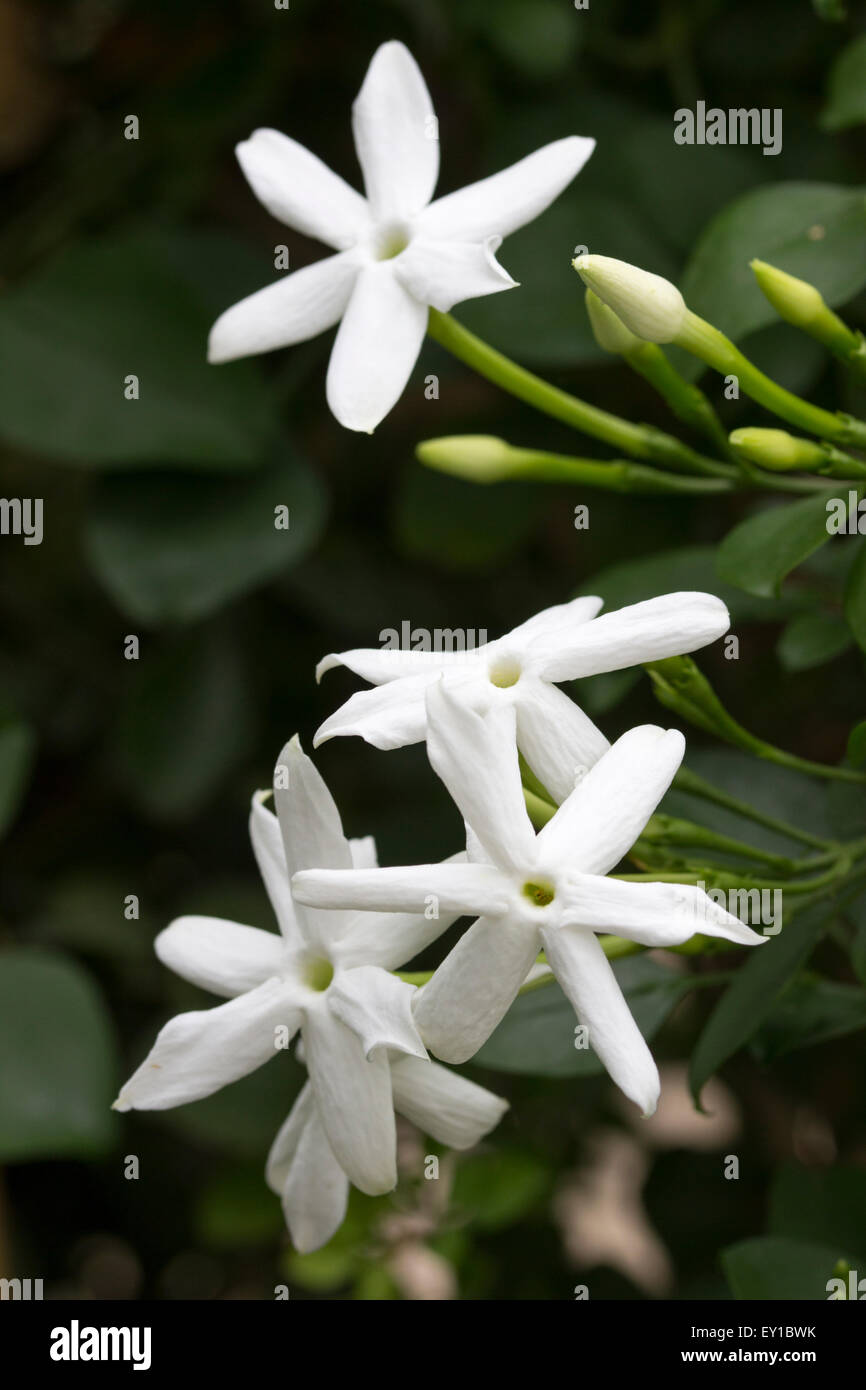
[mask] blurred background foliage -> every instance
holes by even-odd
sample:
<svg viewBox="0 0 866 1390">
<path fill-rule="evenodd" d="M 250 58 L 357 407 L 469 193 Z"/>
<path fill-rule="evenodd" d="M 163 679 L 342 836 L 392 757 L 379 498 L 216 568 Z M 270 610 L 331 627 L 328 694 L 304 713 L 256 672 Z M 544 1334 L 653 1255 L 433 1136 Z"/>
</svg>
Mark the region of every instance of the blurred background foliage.
<svg viewBox="0 0 866 1390">
<path fill-rule="evenodd" d="M 231 147 L 259 124 L 286 130 L 356 184 L 348 111 L 377 43 L 403 37 L 422 63 L 439 114 L 444 192 L 571 132 L 596 136 L 597 154 L 550 212 L 506 243 L 501 258 L 523 287 L 458 309 L 456 316 L 505 351 L 583 396 L 633 418 L 671 426 L 648 387 L 597 352 L 569 260 L 578 244 L 679 279 L 691 299 L 787 385 L 824 404 L 856 408 L 856 398 L 814 343 L 772 323 L 744 268 L 755 254 L 816 280 L 856 325 L 866 323 L 866 41 L 861 7 L 806 0 L 596 0 L 580 11 L 567 0 L 376 0 L 355 4 L 250 0 L 0 0 L 0 163 L 4 178 L 0 255 L 0 437 L 5 495 L 45 498 L 42 545 L 1 542 L 0 828 L 5 836 L 0 928 L 0 1275 L 43 1277 L 53 1296 L 132 1298 L 270 1297 L 281 1282 L 297 1297 L 562 1299 L 586 1283 L 592 1298 L 782 1296 L 822 1297 L 827 1259 L 866 1260 L 866 904 L 854 904 L 841 939 L 830 932 L 795 989 L 763 1000 L 759 1030 L 705 1091 L 708 1119 L 691 1109 L 683 1065 L 719 992 L 712 977 L 698 990 L 649 958 L 621 963 L 622 981 L 663 1065 L 664 1103 L 652 1123 L 636 1123 L 588 1056 L 571 1048 L 572 1023 L 550 992 L 527 995 L 469 1072 L 512 1099 L 510 1116 L 477 1154 L 442 1157 L 438 1183 L 422 1176 L 431 1144 L 408 1127 L 401 1133 L 401 1184 L 394 1198 L 354 1198 L 346 1226 L 322 1253 L 299 1259 L 288 1247 L 278 1202 L 261 1178 L 265 1153 L 302 1080 L 287 1057 L 209 1100 L 158 1115 L 113 1116 L 111 1098 L 172 1012 L 213 1002 L 157 965 L 151 939 L 174 915 L 191 910 L 271 926 L 245 833 L 248 802 L 291 732 L 305 741 L 354 684 L 340 671 L 315 686 L 314 661 L 401 625 L 503 629 L 581 589 L 616 605 L 680 587 L 712 588 L 729 602 L 742 653 L 731 663 L 715 649 L 700 660 L 732 711 L 755 731 L 808 757 L 836 762 L 864 709 L 862 653 L 841 618 L 851 546 L 835 541 L 806 561 L 777 597 L 757 597 L 717 578 L 715 546 L 752 505 L 748 500 L 639 499 L 518 485 L 483 490 L 421 469 L 412 446 L 429 435 L 483 431 L 549 449 L 573 450 L 573 435 L 506 398 L 428 345 L 403 400 L 372 438 L 342 432 L 324 406 L 327 338 L 267 358 L 210 369 L 204 359 L 207 330 L 220 310 L 274 277 L 275 247 L 286 243 L 295 269 L 320 249 L 272 221 L 243 183 Z M 352 834 L 376 833 L 383 863 L 435 858 L 457 847 L 459 822 L 418 747 L 386 755 L 346 739 L 317 755 Z M 691 766 L 804 828 L 866 831 L 863 796 L 828 796 L 797 775 L 754 764 L 690 732 Z M 673 111 L 700 98 L 710 105 L 782 108 L 783 151 L 674 145 Z M 586 681 L 579 696 L 612 735 L 659 714 L 645 677 L 631 673 Z M 747 402 L 723 402 L 718 380 L 710 386 L 730 428 L 755 416 Z M 590 529 L 574 530 L 574 506 L 590 502 Z M 739 1180 L 724 1180 L 724 1155 L 740 1156 Z M 274 507 L 290 507 L 290 529 L 274 530 Z M 140 400 L 123 399 L 127 375 L 139 376 Z M 127 115 L 139 117 L 139 140 L 123 138 Z M 123 657 L 128 636 L 139 637 L 139 660 Z"/>
</svg>

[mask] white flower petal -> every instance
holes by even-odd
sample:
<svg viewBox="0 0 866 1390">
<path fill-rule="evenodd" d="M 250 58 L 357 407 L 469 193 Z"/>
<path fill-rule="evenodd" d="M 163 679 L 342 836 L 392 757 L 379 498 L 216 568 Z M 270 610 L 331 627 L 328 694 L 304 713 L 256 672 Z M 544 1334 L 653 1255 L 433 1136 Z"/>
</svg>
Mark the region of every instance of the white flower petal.
<svg viewBox="0 0 866 1390">
<path fill-rule="evenodd" d="M 265 1176 L 268 1186 L 278 1195 L 282 1195 L 301 1135 L 315 1108 L 313 1086 L 308 1080 L 301 1089 L 289 1114 L 274 1139 L 266 1161 Z"/>
<path fill-rule="evenodd" d="M 303 752 L 298 737 L 294 736 L 282 749 L 275 770 L 274 797 L 289 877 L 303 868 L 350 868 L 352 863 L 351 849 L 344 834 L 338 809 L 326 784 L 310 758 Z"/>
<path fill-rule="evenodd" d="M 350 838 L 349 843 L 352 865 L 356 868 L 373 868 L 378 867 L 378 859 L 375 838 L 371 835 L 366 837 Z"/>
<path fill-rule="evenodd" d="M 315 748 L 332 737 L 358 735 L 374 747 L 384 750 L 394 749 L 424 740 L 426 732 L 426 712 L 425 695 L 431 679 L 426 675 L 391 681 L 384 685 L 356 692 L 325 720 L 316 732 L 313 742 Z"/>
<path fill-rule="evenodd" d="M 224 1004 L 208 1010 L 176 1015 L 160 1032 L 149 1055 L 122 1089 L 114 1109 L 163 1110 L 201 1099 L 257 1069 L 276 1054 L 276 1028 L 286 1027 L 291 1037 L 300 1025 L 301 1014 L 285 981 L 274 978 Z"/>
<path fill-rule="evenodd" d="M 462 915 L 470 915 L 482 911 L 495 915 L 504 913 L 509 905 L 510 884 L 499 868 L 489 865 L 447 862 L 413 866 L 389 867 L 366 870 L 308 870 L 294 876 L 292 887 L 297 900 L 315 907 L 329 907 L 359 911 L 423 913 L 426 907 Z"/>
<path fill-rule="evenodd" d="M 380 684 L 414 676 L 425 676 L 431 681 L 447 670 L 469 666 L 474 659 L 461 650 L 450 651 L 408 650 L 389 646 L 369 649 L 355 649 L 340 653 L 332 653 L 321 660 L 316 667 L 317 683 L 327 671 L 339 666 L 344 666 L 371 683 Z"/>
<path fill-rule="evenodd" d="M 694 886 L 656 882 L 625 882 L 593 875 L 570 874 L 560 896 L 563 916 L 567 923 L 621 936 L 651 947 L 664 947 L 681 944 L 697 933 L 720 937 L 746 945 L 760 944 L 766 939 L 707 897 L 706 893 Z"/>
<path fill-rule="evenodd" d="M 607 874 L 633 845 L 666 792 L 684 754 L 685 742 L 680 732 L 646 724 L 629 730 L 600 758 L 539 833 L 537 839 L 539 862 L 568 865 L 586 874 Z"/>
<path fill-rule="evenodd" d="M 508 1108 L 508 1103 L 484 1088 L 436 1063 L 409 1057 L 401 1057 L 392 1061 L 392 1081 L 395 1109 L 439 1143 L 461 1150 L 474 1146 L 497 1125 Z"/>
<path fill-rule="evenodd" d="M 368 1060 L 381 1049 L 391 1049 L 424 1059 L 427 1055 L 413 1018 L 411 1004 L 416 988 L 384 969 L 371 965 L 363 965 L 352 969 L 340 970 L 327 993 L 328 1006 L 333 1014 L 359 1037 Z"/>
<path fill-rule="evenodd" d="M 540 638 L 566 633 L 594 618 L 603 606 L 603 599 L 596 596 L 581 596 L 571 601 L 542 610 L 521 624 L 500 640 L 503 647 L 512 648 L 516 651 L 530 653 L 534 642 Z"/>
<path fill-rule="evenodd" d="M 538 931 L 511 916 L 497 919 L 482 917 L 467 930 L 427 983 L 418 991 L 413 1006 L 416 1022 L 428 1049 L 445 1061 L 459 1064 L 471 1058 L 486 1041 L 508 1010 L 535 960 L 539 947 Z"/>
<path fill-rule="evenodd" d="M 250 138 L 236 147 L 236 154 L 242 169 L 256 196 L 272 215 L 285 224 L 338 250 L 349 248 L 366 233 L 370 224 L 370 213 L 365 199 L 309 151 L 289 137 L 274 129 L 257 129 Z"/>
<path fill-rule="evenodd" d="M 417 223 L 420 234 L 426 237 L 475 241 L 494 234 L 504 237 L 532 220 L 548 207 L 579 172 L 595 148 L 595 140 L 572 136 L 548 144 L 508 168 L 439 199 L 423 212 Z"/>
<path fill-rule="evenodd" d="M 546 679 L 553 681 L 569 680 L 622 669 L 642 663 L 691 652 L 711 643 L 728 630 L 730 615 L 720 599 L 705 593 L 682 592 L 665 595 L 602 615 L 568 635 L 561 634 L 548 641 L 541 640 L 533 646 L 534 669 Z"/>
<path fill-rule="evenodd" d="M 431 903 L 420 913 L 375 912 L 363 911 L 356 914 L 341 936 L 338 946 L 339 965 L 347 969 L 362 965 L 376 965 L 388 970 L 397 969 L 410 961 L 441 935 L 456 919 L 458 914 L 451 912 L 440 912 L 438 903 Z M 466 853 L 461 851 L 445 862 L 455 863 L 466 862 Z"/>
<path fill-rule="evenodd" d="M 515 702 L 517 714 L 517 741 L 521 752 L 534 773 L 559 804 L 565 800 L 585 773 L 610 747 L 607 739 L 578 705 L 556 687 L 527 674 L 521 678 L 515 691 Z"/>
<path fill-rule="evenodd" d="M 248 991 L 281 972 L 286 956 L 284 940 L 276 934 L 218 918 L 188 915 L 177 919 L 157 935 L 154 944 L 156 954 L 163 964 L 185 979 L 215 994 L 229 998 Z"/>
<path fill-rule="evenodd" d="M 525 868 L 534 858 L 535 836 L 525 808 L 516 747 L 514 710 L 509 705 L 492 708 L 485 717 L 475 713 L 445 682 L 438 682 L 427 691 L 427 749 L 430 762 L 493 862 L 502 866 Z"/>
<path fill-rule="evenodd" d="M 351 430 L 372 433 L 402 395 L 422 345 L 428 321 L 428 309 L 409 295 L 395 277 L 391 261 L 367 266 L 359 274 L 334 343 L 327 375 L 327 397 L 330 408 L 339 423 Z"/>
<path fill-rule="evenodd" d="M 293 1244 L 299 1253 L 307 1253 L 320 1248 L 335 1234 L 345 1218 L 349 1192 L 349 1181 L 335 1158 L 316 1109 L 311 1084 L 307 1083 L 275 1141 L 268 1159 L 268 1182 L 281 1196 L 285 1216 Z"/>
<path fill-rule="evenodd" d="M 380 46 L 374 55 L 353 108 L 352 121 L 355 143 L 369 202 L 375 217 L 410 218 L 429 202 L 437 182 L 439 163 L 439 143 L 432 102 L 418 65 L 402 43 L 391 41 Z"/>
<path fill-rule="evenodd" d="M 396 1137 L 389 1063 L 385 1052 L 377 1052 L 369 1061 L 365 1059 L 362 1043 L 353 1032 L 331 1014 L 326 1007 L 308 1011 L 303 1030 L 305 1056 L 320 1116 L 336 1159 L 353 1184 L 371 1196 L 391 1190 L 396 1184 Z"/>
<path fill-rule="evenodd" d="M 249 831 L 255 858 L 284 939 L 294 947 L 300 946 L 306 937 L 303 909 L 298 909 L 292 898 L 281 833 L 277 816 L 263 803 L 269 793 L 257 792 L 252 799 L 249 821 Z"/>
<path fill-rule="evenodd" d="M 211 363 L 220 363 L 293 345 L 318 335 L 337 323 L 348 304 L 359 269 L 359 263 L 354 253 L 349 252 L 330 257 L 301 269 L 243 299 L 224 312 L 215 322 L 209 336 L 208 359 Z"/>
<path fill-rule="evenodd" d="M 447 240 L 439 241 L 417 236 L 395 261 L 394 273 L 410 294 L 419 301 L 445 313 L 461 302 L 516 287 L 517 283 L 498 262 L 494 254 L 502 238 L 492 237 L 476 242 Z"/>
<path fill-rule="evenodd" d="M 656 1109 L 660 1087 L 659 1076 L 649 1048 L 631 1014 L 612 969 L 599 942 L 592 934 L 563 927 L 542 932 L 546 955 L 558 982 L 574 1007 L 580 1021 L 589 1028 L 589 1043 L 617 1086 L 648 1115 Z"/>
</svg>

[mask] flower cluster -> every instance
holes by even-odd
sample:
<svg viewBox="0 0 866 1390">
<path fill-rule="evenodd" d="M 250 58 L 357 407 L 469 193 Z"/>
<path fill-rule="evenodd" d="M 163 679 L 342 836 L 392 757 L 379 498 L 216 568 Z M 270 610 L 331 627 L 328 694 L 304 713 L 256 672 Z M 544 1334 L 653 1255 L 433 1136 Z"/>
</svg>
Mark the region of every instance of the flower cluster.
<svg viewBox="0 0 866 1390">
<path fill-rule="evenodd" d="M 172 1018 L 119 1095 L 117 1109 L 163 1109 L 200 1099 L 258 1068 L 297 1035 L 309 1078 L 271 1149 L 266 1179 L 281 1196 L 292 1239 L 301 1252 L 324 1245 L 343 1220 L 350 1182 L 368 1194 L 386 1193 L 397 1184 L 395 1109 L 445 1146 L 469 1148 L 495 1127 L 507 1104 L 444 1065 L 468 1061 L 492 1033 L 529 976 L 551 970 L 589 1032 L 590 1043 L 617 1085 L 648 1114 L 655 1108 L 660 1084 L 653 1058 L 629 1011 L 596 933 L 612 933 L 653 948 L 683 943 L 697 930 L 749 946 L 765 940 L 692 886 L 608 878 L 641 833 L 679 767 L 685 744 L 679 731 L 634 727 L 612 745 L 555 683 L 696 650 L 724 634 L 730 621 L 723 603 L 708 594 L 678 592 L 599 617 L 600 599 L 584 598 L 541 612 L 509 634 L 469 654 L 359 650 L 326 657 L 318 671 L 341 663 L 377 685 L 355 695 L 320 728 L 317 740 L 356 732 L 378 747 L 393 748 L 425 738 L 431 767 L 444 783 L 466 823 L 466 847 L 448 860 L 409 867 L 378 867 L 373 838 L 348 840 L 330 792 L 296 737 L 285 746 L 275 768 L 273 792 L 255 794 L 250 815 L 251 844 L 279 927 L 279 934 L 213 918 L 190 916 L 174 921 L 156 940 L 157 955 L 174 971 L 229 1002 Z M 420 989 L 396 973 L 463 915 L 476 919 Z M 525 809 L 518 749 L 560 806 L 537 835 Z"/>
</svg>

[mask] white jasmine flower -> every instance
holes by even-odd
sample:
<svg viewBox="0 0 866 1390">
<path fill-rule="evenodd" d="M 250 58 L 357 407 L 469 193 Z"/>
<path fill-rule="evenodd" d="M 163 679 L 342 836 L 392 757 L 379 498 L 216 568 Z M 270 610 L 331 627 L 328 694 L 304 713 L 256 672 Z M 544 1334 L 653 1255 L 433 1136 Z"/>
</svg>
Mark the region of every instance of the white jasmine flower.
<svg viewBox="0 0 866 1390">
<path fill-rule="evenodd" d="M 295 898 L 312 905 L 403 911 L 416 909 L 433 893 L 446 910 L 479 917 L 416 996 L 413 1015 L 429 1048 L 444 1061 L 461 1062 L 473 1056 L 503 1018 L 543 946 L 549 966 L 589 1032 L 590 1043 L 617 1085 L 648 1114 L 655 1108 L 660 1084 L 653 1059 L 625 1001 L 595 932 L 609 932 L 654 948 L 682 943 L 698 931 L 744 944 L 759 944 L 765 939 L 713 902 L 697 886 L 619 881 L 605 877 L 631 848 L 666 791 L 682 759 L 685 741 L 679 732 L 645 725 L 625 733 L 597 762 L 537 836 L 526 813 L 514 740 L 515 710 L 499 709 L 482 718 L 439 682 L 427 691 L 428 757 L 462 813 L 468 829 L 468 862 L 370 870 L 312 870 L 294 875 Z"/>
<path fill-rule="evenodd" d="M 350 1181 L 333 1152 L 319 1112 L 314 1086 L 309 1081 L 303 1088 L 271 1148 L 266 1167 L 267 1183 L 281 1197 L 285 1216 L 295 1249 L 303 1254 L 319 1248 L 329 1240 L 344 1220 Z M 394 1108 L 439 1142 L 457 1150 L 474 1146 L 498 1124 L 509 1104 L 482 1087 L 436 1063 L 411 1056 L 391 1054 L 390 1065 Z"/>
<path fill-rule="evenodd" d="M 349 429 L 372 432 L 401 396 L 425 336 L 429 305 L 445 313 L 461 301 L 514 287 L 515 283 L 494 257 L 503 238 L 540 214 L 576 176 L 594 149 L 594 140 L 570 136 L 547 145 L 504 171 L 431 202 L 439 171 L 438 130 L 430 96 L 416 63 L 402 43 L 388 42 L 376 51 L 352 111 L 353 134 L 367 197 L 363 197 L 302 146 L 276 130 L 260 129 L 237 147 L 237 158 L 256 196 L 277 219 L 335 249 L 336 254 L 292 274 L 236 304 L 218 319 L 210 335 L 209 360 L 221 362 L 302 342 L 340 323 L 327 372 L 327 399 L 334 416 Z"/>
<path fill-rule="evenodd" d="M 121 1091 L 115 1109 L 165 1109 L 202 1099 L 264 1064 L 300 1030 L 319 1115 L 338 1163 L 353 1183 L 367 1193 L 387 1192 L 396 1182 L 391 1054 L 400 1053 L 423 1059 L 427 1055 L 410 1010 L 415 988 L 389 972 L 414 956 L 445 929 L 453 918 L 309 910 L 292 901 L 291 873 L 310 867 L 371 867 L 377 863 L 373 839 L 346 840 L 337 809 L 322 778 L 295 738 L 284 748 L 275 772 L 274 796 L 276 815 L 264 805 L 265 792 L 254 796 L 249 824 L 253 849 L 280 928 L 280 935 L 216 918 L 189 916 L 176 920 L 156 938 L 155 949 L 162 962 L 190 981 L 230 1000 L 215 1008 L 175 1016 L 160 1032 L 153 1049 Z"/>
<path fill-rule="evenodd" d="M 505 705 L 515 708 L 518 746 L 532 769 L 557 802 L 566 799 L 582 772 L 594 764 L 610 745 L 588 716 L 555 684 L 694 651 L 719 638 L 729 628 L 729 614 L 720 599 L 706 593 L 680 592 L 651 599 L 597 617 L 603 600 L 588 596 L 542 611 L 505 636 L 470 651 L 435 652 L 389 648 L 352 650 L 325 657 L 317 666 L 317 679 L 334 666 L 343 665 L 379 688 L 354 694 L 317 730 L 315 746 L 336 735 L 356 734 L 380 749 L 391 749 L 423 740 L 427 729 L 425 695 L 428 687 L 440 678 L 478 713 Z"/>
</svg>

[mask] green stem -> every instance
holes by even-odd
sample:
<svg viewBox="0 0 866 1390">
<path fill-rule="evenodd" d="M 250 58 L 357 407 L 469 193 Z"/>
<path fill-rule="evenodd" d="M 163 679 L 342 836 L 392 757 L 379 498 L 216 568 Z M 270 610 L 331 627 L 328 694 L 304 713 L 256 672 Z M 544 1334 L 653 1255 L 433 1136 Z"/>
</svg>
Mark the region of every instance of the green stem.
<svg viewBox="0 0 866 1390">
<path fill-rule="evenodd" d="M 728 436 L 714 408 L 702 390 L 697 386 L 688 382 L 677 370 L 659 345 L 646 342 L 623 353 L 624 360 L 662 396 L 679 420 L 703 434 L 723 457 L 732 459 L 737 465 L 736 471 L 724 464 L 714 465 L 719 476 L 733 476 L 740 471 L 739 460 L 729 444 Z"/>
<path fill-rule="evenodd" d="M 452 354 L 502 389 L 540 411 L 608 444 L 633 458 L 700 473 L 713 470 L 713 463 L 664 432 L 645 425 L 637 425 L 592 405 L 553 386 L 513 362 L 466 329 L 450 316 L 430 309 L 428 334 Z"/>
<path fill-rule="evenodd" d="M 699 477 L 667 472 L 623 459 L 602 461 L 529 449 L 511 447 L 512 465 L 509 476 L 538 481 L 575 483 L 621 493 L 654 494 L 665 493 L 716 494 L 733 490 L 728 478 L 703 476 Z"/>
<path fill-rule="evenodd" d="M 740 386 L 750 397 L 783 419 L 810 433 L 829 439 L 838 444 L 866 447 L 866 424 L 843 412 L 832 413 L 813 405 L 780 386 L 759 369 L 719 330 L 688 310 L 682 327 L 675 340 L 677 344 L 690 352 L 722 374 L 736 376 Z"/>
</svg>

